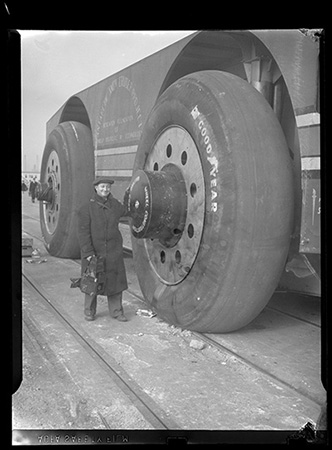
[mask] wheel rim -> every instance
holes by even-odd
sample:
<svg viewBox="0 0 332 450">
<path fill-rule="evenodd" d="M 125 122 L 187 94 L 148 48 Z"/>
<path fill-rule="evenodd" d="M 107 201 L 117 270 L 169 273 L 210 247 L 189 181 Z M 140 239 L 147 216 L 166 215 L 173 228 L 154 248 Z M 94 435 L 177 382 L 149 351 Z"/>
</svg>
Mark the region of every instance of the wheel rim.
<svg viewBox="0 0 332 450">
<path fill-rule="evenodd" d="M 48 181 L 51 176 L 52 181 L 53 191 L 53 200 L 51 204 L 47 203 L 43 203 L 43 213 L 45 226 L 49 234 L 53 234 L 57 227 L 59 219 L 60 209 L 60 199 L 61 179 L 61 175 L 60 164 L 57 152 L 53 149 L 50 154 L 46 165 L 45 172 L 45 182 L 49 182 Z"/>
<path fill-rule="evenodd" d="M 151 267 L 159 279 L 166 285 L 175 285 L 181 283 L 190 271 L 194 264 L 199 248 L 204 226 L 205 202 L 205 191 L 204 178 L 200 156 L 194 141 L 191 136 L 183 127 L 173 126 L 164 130 L 156 140 L 149 154 L 145 164 L 144 171 L 156 172 L 166 170 L 167 167 L 174 166 L 180 170 L 186 187 L 186 209 L 185 222 L 181 236 L 172 246 L 168 246 L 160 239 L 144 239 L 144 245 Z"/>
</svg>

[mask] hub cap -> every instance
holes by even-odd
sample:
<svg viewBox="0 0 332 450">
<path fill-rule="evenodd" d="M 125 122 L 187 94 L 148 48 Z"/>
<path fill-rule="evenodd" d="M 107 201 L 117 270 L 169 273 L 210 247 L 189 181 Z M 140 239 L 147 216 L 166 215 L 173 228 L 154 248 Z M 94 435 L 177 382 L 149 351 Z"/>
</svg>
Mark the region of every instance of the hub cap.
<svg viewBox="0 0 332 450">
<path fill-rule="evenodd" d="M 168 285 L 174 285 L 180 283 L 189 273 L 194 263 L 198 252 L 204 226 L 205 194 L 204 177 L 199 154 L 195 144 L 189 133 L 181 127 L 175 126 L 163 131 L 154 144 L 148 156 L 144 169 L 135 172 L 130 188 L 128 205 L 132 219 L 131 229 L 133 236 L 139 239 L 144 237 L 144 243 L 151 267 L 162 282 Z"/>
</svg>

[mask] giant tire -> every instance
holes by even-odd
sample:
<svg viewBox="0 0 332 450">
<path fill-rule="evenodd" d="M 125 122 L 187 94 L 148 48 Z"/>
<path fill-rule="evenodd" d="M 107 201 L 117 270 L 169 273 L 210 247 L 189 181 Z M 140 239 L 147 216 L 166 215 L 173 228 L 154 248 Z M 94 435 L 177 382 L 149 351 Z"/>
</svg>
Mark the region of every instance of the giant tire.
<svg viewBox="0 0 332 450">
<path fill-rule="evenodd" d="M 91 130 L 81 123 L 71 121 L 61 123 L 50 133 L 45 146 L 41 167 L 41 181 L 45 186 L 49 177 L 53 179 L 54 193 L 54 203 L 50 205 L 40 202 L 40 218 L 42 234 L 45 246 L 49 253 L 54 256 L 66 258 L 80 258 L 80 250 L 77 237 L 76 222 L 76 212 L 83 202 L 87 201 L 93 190 L 92 185 L 94 174 L 94 156 Z"/>
<path fill-rule="evenodd" d="M 205 201 L 203 223 L 191 223 L 184 233 L 202 228 L 199 247 L 188 274 L 175 283 L 167 283 L 156 272 L 151 256 L 151 244 L 145 240 L 132 238 L 133 250 L 138 279 L 145 298 L 165 321 L 184 328 L 202 332 L 229 332 L 243 327 L 255 318 L 268 302 L 277 285 L 287 257 L 293 221 L 293 187 L 291 161 L 283 132 L 271 108 L 262 95 L 244 80 L 232 74 L 216 71 L 205 71 L 188 75 L 177 81 L 162 94 L 149 116 L 143 131 L 135 162 L 134 170 L 145 168 L 150 157 L 150 167 L 160 170 L 160 163 L 152 167 L 154 151 L 161 159 L 162 145 L 166 146 L 164 135 L 175 141 L 177 135 L 191 137 L 198 153 L 204 180 Z M 163 265 L 171 248 L 161 252 Z M 192 151 L 179 165 L 184 171 L 187 158 L 191 158 Z M 180 256 L 172 250 L 169 259 Z M 181 146 L 181 142 L 170 142 L 174 147 Z M 174 260 L 169 267 L 179 262 Z M 156 245 L 157 253 L 161 248 Z"/>
</svg>

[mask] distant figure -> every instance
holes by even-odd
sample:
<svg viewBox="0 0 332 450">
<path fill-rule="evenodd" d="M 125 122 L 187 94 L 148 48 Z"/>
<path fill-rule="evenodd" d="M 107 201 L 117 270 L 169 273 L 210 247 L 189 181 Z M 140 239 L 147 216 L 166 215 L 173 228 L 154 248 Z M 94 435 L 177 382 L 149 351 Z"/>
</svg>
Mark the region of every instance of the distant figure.
<svg viewBox="0 0 332 450">
<path fill-rule="evenodd" d="M 38 198 L 41 193 L 41 186 L 40 179 L 38 182 L 35 178 L 36 185 L 35 190 L 35 197 L 38 201 Z"/>
<path fill-rule="evenodd" d="M 28 188 L 27 187 L 24 181 L 22 181 L 21 184 L 21 190 L 24 195 L 25 190 L 26 192 Z"/>
<path fill-rule="evenodd" d="M 38 182 L 36 181 L 36 177 L 34 177 L 30 183 L 29 190 L 29 195 L 31 196 L 32 202 L 33 203 L 35 203 L 36 194 L 37 186 L 38 186 Z"/>
</svg>

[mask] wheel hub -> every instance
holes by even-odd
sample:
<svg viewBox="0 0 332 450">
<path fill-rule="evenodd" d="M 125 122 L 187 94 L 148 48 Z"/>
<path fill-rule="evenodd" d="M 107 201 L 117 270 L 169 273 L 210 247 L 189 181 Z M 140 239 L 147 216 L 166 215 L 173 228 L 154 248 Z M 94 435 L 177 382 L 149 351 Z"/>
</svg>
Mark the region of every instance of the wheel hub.
<svg viewBox="0 0 332 450">
<path fill-rule="evenodd" d="M 52 179 L 53 194 L 54 192 L 52 204 L 47 203 L 43 203 L 43 207 L 44 221 L 46 227 L 49 234 L 53 234 L 57 226 L 59 218 L 60 206 L 60 190 L 61 186 L 60 182 L 61 178 L 60 168 L 60 164 L 57 152 L 53 150 L 52 151 L 49 156 L 45 170 L 44 175 L 44 183 L 48 183 L 48 179 Z"/>
<path fill-rule="evenodd" d="M 139 170 L 135 173 L 135 177 L 131 187 L 131 197 L 134 204 L 131 208 L 133 221 L 131 226 L 133 237 L 140 238 L 144 238 L 159 239 L 162 244 L 166 247 L 173 247 L 180 238 L 184 230 L 187 208 L 187 198 L 186 186 L 180 170 L 173 164 L 167 164 L 161 171 L 155 172 Z"/>
<path fill-rule="evenodd" d="M 132 218 L 131 227 L 132 235 L 138 239 L 143 239 L 150 264 L 160 280 L 165 284 L 172 285 L 180 283 L 189 273 L 194 263 L 199 247 L 203 230 L 205 206 L 205 192 L 203 171 L 199 154 L 193 139 L 186 130 L 177 126 L 165 129 L 155 142 L 148 156 L 143 170 L 138 170 L 134 173 L 130 187 L 128 200 L 129 212 Z"/>
</svg>

